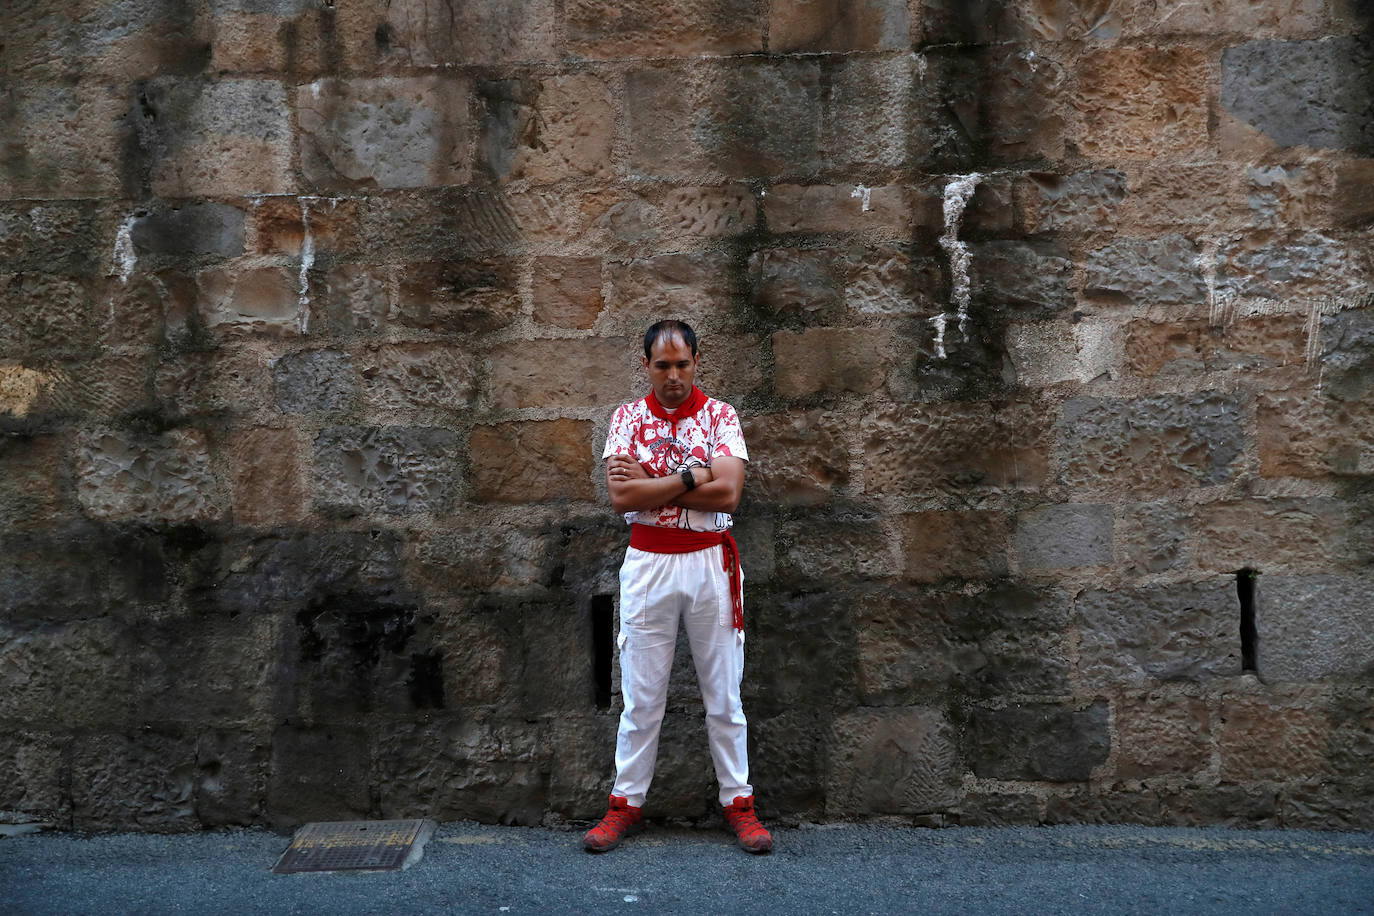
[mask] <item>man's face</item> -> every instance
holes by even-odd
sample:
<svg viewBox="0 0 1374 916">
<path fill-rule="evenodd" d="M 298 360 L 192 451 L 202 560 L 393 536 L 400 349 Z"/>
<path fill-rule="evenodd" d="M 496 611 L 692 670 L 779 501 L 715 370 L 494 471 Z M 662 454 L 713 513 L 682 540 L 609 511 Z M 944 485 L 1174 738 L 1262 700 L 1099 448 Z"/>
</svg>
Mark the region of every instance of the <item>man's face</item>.
<svg viewBox="0 0 1374 916">
<path fill-rule="evenodd" d="M 682 404 L 691 393 L 698 359 L 679 335 L 660 336 L 652 346 L 649 359 L 642 359 L 656 398 L 663 407 L 673 409 Z"/>
</svg>

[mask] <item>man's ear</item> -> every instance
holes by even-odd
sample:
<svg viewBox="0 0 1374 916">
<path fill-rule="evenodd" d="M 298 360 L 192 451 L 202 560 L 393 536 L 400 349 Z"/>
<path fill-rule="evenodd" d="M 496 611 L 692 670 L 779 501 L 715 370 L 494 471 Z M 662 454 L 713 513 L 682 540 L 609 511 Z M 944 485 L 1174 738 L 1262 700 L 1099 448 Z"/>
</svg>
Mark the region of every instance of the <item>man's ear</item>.
<svg viewBox="0 0 1374 916">
<path fill-rule="evenodd" d="M 642 367 L 647 370 L 649 367 L 649 361 L 648 357 L 643 357 L 642 355 L 641 359 Z"/>
</svg>

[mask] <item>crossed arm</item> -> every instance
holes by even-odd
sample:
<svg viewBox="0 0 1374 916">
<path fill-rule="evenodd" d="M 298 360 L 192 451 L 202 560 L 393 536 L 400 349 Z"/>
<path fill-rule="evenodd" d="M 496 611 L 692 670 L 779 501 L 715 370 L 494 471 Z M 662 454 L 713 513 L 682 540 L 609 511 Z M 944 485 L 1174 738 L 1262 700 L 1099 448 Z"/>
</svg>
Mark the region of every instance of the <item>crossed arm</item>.
<svg viewBox="0 0 1374 916">
<path fill-rule="evenodd" d="M 709 511 L 734 512 L 741 497 L 745 471 L 745 460 L 730 456 L 717 457 L 710 467 L 695 467 L 691 469 L 696 485 L 690 492 L 679 474 L 652 478 L 643 467 L 629 455 L 616 454 L 606 460 L 606 477 L 612 506 L 617 513 L 651 510 L 670 504 L 685 508 Z"/>
</svg>

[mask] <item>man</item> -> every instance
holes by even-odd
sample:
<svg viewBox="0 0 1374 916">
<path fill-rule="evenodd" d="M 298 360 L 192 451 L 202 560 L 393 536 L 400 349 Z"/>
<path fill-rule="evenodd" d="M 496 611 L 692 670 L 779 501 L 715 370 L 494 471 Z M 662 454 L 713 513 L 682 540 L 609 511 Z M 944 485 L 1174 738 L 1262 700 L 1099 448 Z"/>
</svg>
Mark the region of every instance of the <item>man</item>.
<svg viewBox="0 0 1374 916">
<path fill-rule="evenodd" d="M 694 331 L 682 321 L 660 321 L 645 333 L 643 363 L 652 389 L 644 399 L 620 406 L 613 415 L 604 454 L 611 506 L 631 523 L 631 540 L 621 571 L 619 644 L 624 705 L 616 744 L 616 777 L 607 814 L 584 838 L 584 848 L 597 853 L 614 847 L 625 836 L 643 829 L 642 809 L 653 774 L 679 620 L 686 628 L 705 708 L 708 737 L 726 819 L 745 850 L 758 854 L 771 850 L 773 840 L 754 814 L 752 787 L 748 784 L 747 727 L 739 692 L 743 666 L 742 575 L 730 527 L 743 487 L 747 455 L 737 414 L 730 405 L 705 396 L 693 383 L 699 359 Z"/>
</svg>

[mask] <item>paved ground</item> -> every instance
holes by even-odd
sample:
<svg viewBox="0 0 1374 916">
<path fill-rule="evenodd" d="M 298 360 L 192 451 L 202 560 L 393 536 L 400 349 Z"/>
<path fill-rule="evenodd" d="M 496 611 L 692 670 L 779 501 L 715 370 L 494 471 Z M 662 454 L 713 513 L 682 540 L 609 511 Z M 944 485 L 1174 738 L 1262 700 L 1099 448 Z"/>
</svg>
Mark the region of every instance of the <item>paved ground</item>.
<svg viewBox="0 0 1374 916">
<path fill-rule="evenodd" d="M 290 840 L 264 831 L 230 831 L 181 836 L 42 834 L 0 839 L 0 911 L 6 914 L 135 913 L 264 913 L 397 914 L 430 913 L 831 913 L 1012 914 L 1042 913 L 1237 914 L 1374 914 L 1374 834 L 1134 828 L 919 829 L 866 826 L 825 826 L 775 831 L 778 847 L 772 856 L 748 857 L 722 832 L 654 829 L 599 857 L 581 851 L 579 831 L 442 825 L 417 865 L 401 873 L 276 876 L 268 871 Z"/>
</svg>

